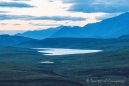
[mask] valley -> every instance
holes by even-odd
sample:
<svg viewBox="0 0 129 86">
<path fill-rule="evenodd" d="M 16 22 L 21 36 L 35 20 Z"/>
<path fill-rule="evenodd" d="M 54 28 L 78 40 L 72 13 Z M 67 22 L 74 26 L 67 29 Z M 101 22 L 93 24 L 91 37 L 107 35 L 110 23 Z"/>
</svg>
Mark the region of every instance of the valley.
<svg viewBox="0 0 129 86">
<path fill-rule="evenodd" d="M 37 86 L 59 86 L 62 85 L 62 86 L 102 86 L 102 84 L 99 84 L 99 83 L 88 83 L 86 82 L 87 79 L 94 79 L 94 80 L 100 79 L 100 80 L 111 79 L 111 80 L 125 80 L 127 82 L 118 84 L 115 83 L 103 83 L 104 86 L 128 86 L 129 84 L 128 81 L 129 81 L 129 76 L 128 76 L 129 69 L 128 66 L 129 66 L 128 60 L 129 61 L 129 46 L 128 43 L 129 43 L 129 40 L 128 39 L 75 39 L 75 38 L 70 38 L 69 40 L 68 38 L 50 39 L 41 40 L 43 45 L 49 47 L 49 48 L 52 47 L 52 49 L 57 47 L 56 46 L 59 46 L 57 48 L 65 48 L 65 47 L 69 49 L 103 49 L 104 50 L 103 52 L 87 53 L 86 55 L 84 52 L 83 54 L 71 54 L 71 55 L 44 55 L 36 50 L 29 46 L 28 48 L 25 46 L 23 47 L 23 45 L 25 43 L 26 46 L 26 42 L 20 43 L 20 45 L 15 45 L 15 46 L 4 46 L 2 45 L 0 46 L 0 85 L 6 85 L 6 86 L 17 86 L 17 84 L 23 86 L 25 85 L 37 85 Z M 36 43 L 40 43 L 40 42 L 37 42 L 37 40 L 34 42 L 34 40 L 28 42 L 33 45 L 33 48 L 36 47 Z M 37 44 L 38 46 L 42 47 L 42 45 Z M 47 44 L 45 45 L 45 40 Z M 78 40 L 81 40 L 81 41 L 78 41 Z M 60 42 L 63 44 L 60 44 Z M 97 45 L 97 43 L 100 45 Z M 86 46 L 84 46 L 84 43 Z"/>
</svg>

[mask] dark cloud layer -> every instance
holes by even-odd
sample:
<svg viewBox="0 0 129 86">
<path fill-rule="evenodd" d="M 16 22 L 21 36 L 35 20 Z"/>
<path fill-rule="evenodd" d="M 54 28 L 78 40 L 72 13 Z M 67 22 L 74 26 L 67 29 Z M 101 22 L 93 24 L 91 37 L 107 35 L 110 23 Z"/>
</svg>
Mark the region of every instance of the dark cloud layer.
<svg viewBox="0 0 129 86">
<path fill-rule="evenodd" d="M 25 3 L 13 2 L 0 2 L 0 7 L 4 7 L 13 8 L 31 8 L 36 7 Z"/>
<path fill-rule="evenodd" d="M 59 26 L 61 24 L 50 24 L 38 23 L 34 23 L 30 22 L 29 25 L 38 26 Z"/>
<path fill-rule="evenodd" d="M 11 0 L 14 1 L 32 1 L 30 0 Z"/>
<path fill-rule="evenodd" d="M 73 4 L 69 9 L 68 11 L 79 12 L 89 13 L 96 12 L 103 12 L 110 13 L 121 12 L 125 12 L 129 11 L 129 4 L 128 6 L 129 0 L 62 0 L 63 3 L 69 3 Z"/>
<path fill-rule="evenodd" d="M 49 20 L 60 21 L 69 20 L 74 21 L 78 21 L 87 20 L 85 18 L 79 17 L 63 16 L 51 16 L 53 17 L 46 16 L 41 16 L 39 17 L 27 15 L 0 15 L 0 20 Z"/>
<path fill-rule="evenodd" d="M 77 17 L 65 16 L 54 16 L 50 17 L 46 16 L 43 16 L 34 18 L 36 20 L 51 20 L 61 21 L 64 20 L 62 21 L 67 20 L 77 21 L 86 20 L 86 19 L 81 17 Z"/>
</svg>

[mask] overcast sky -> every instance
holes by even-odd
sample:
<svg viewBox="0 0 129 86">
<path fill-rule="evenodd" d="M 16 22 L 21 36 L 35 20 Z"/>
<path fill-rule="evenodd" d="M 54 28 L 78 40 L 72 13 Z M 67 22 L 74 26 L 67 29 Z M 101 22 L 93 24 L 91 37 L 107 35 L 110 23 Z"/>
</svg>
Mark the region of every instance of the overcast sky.
<svg viewBox="0 0 129 86">
<path fill-rule="evenodd" d="M 109 17 L 112 17 L 128 11 L 129 11 L 129 4 L 128 6 L 129 0 L 0 0 L 0 29 L 1 31 L 8 30 L 27 30 L 42 29 L 52 27 L 56 27 L 62 25 L 75 26 L 75 25 L 79 26 L 83 26 L 89 23 L 97 22 Z"/>
</svg>

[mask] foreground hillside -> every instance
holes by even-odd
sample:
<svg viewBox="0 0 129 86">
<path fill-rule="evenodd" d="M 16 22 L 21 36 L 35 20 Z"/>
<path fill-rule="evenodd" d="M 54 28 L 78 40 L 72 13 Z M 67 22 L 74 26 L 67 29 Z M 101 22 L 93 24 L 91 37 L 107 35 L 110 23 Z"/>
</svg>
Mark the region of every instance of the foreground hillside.
<svg viewBox="0 0 129 86">
<path fill-rule="evenodd" d="M 109 50 L 113 49 L 113 50 L 117 49 L 121 49 L 122 47 L 122 49 L 129 48 L 129 39 L 95 39 L 79 38 L 47 38 L 49 39 L 39 40 L 35 40 L 27 42 L 24 42 L 16 46 L 22 47 L 35 48 L 45 48 L 43 47 L 52 48 L 66 48 L 81 49 L 95 49 L 99 50 L 97 49 L 104 50 Z"/>
<path fill-rule="evenodd" d="M 25 48 L 21 48 L 9 47 L 0 46 L 0 86 L 129 86 L 129 62 L 128 64 L 129 58 L 129 48 L 127 49 L 123 49 L 110 51 L 106 51 L 92 54 L 82 54 L 74 55 L 54 56 L 44 56 L 39 53 L 37 53 L 37 51 Z M 98 80 L 98 79 L 103 80 L 109 79 L 114 80 L 125 80 L 125 82 L 116 84 L 116 83 L 89 83 L 86 82 L 87 79 L 91 79 Z M 55 63 L 53 64 L 41 64 L 42 61 L 52 61 Z"/>
</svg>

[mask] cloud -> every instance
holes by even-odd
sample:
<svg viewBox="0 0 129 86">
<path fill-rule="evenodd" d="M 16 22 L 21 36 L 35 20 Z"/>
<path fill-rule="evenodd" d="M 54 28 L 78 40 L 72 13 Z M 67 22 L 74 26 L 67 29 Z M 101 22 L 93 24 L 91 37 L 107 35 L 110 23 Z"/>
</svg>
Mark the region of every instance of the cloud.
<svg viewBox="0 0 129 86">
<path fill-rule="evenodd" d="M 0 26 L 4 26 L 9 25 L 18 26 L 22 24 L 17 23 L 13 24 L 7 23 L 0 23 Z"/>
<path fill-rule="evenodd" d="M 48 0 L 48 2 L 54 2 L 54 0 Z"/>
<path fill-rule="evenodd" d="M 102 12 L 110 13 L 121 12 L 125 12 L 129 11 L 129 4 L 128 6 L 129 0 L 62 0 L 63 3 L 69 3 L 73 5 L 68 9 L 68 11 L 79 12 L 89 13 Z"/>
<path fill-rule="evenodd" d="M 0 13 L 9 13 L 9 11 L 0 11 Z"/>
<path fill-rule="evenodd" d="M 8 23 L 0 23 L 0 26 L 4 26 L 8 25 Z"/>
<path fill-rule="evenodd" d="M 34 23 L 30 22 L 29 25 L 38 26 L 59 26 L 61 24 L 50 24 L 38 23 Z"/>
<path fill-rule="evenodd" d="M 9 15 L 1 14 L 0 16 L 0 20 L 29 20 L 27 19 L 32 17 L 33 16 L 20 15 Z"/>
<path fill-rule="evenodd" d="M 86 20 L 86 19 L 81 17 L 77 17 L 65 16 L 54 16 L 50 17 L 46 16 L 43 16 L 34 18 L 36 20 L 50 20 L 63 21 L 67 20 L 78 21 Z"/>
<path fill-rule="evenodd" d="M 101 16 L 96 16 L 95 18 L 98 20 L 102 20 L 114 17 L 119 15 L 123 13 L 107 13 Z"/>
<path fill-rule="evenodd" d="M 30 0 L 11 0 L 14 1 L 32 1 Z"/>
<path fill-rule="evenodd" d="M 14 1 L 32 1 L 30 0 L 11 0 Z"/>
<path fill-rule="evenodd" d="M 36 7 L 25 3 L 12 2 L 2 2 L 1 0 L 0 5 L 0 7 L 4 7 L 15 8 L 31 8 Z"/>
<path fill-rule="evenodd" d="M 17 24 L 13 24 L 13 26 L 20 26 L 22 24 L 15 23 Z"/>
<path fill-rule="evenodd" d="M 41 17 L 27 15 L 0 15 L 0 20 L 48 20 L 61 21 L 69 20 L 74 21 L 80 21 L 87 20 L 85 18 L 79 17 L 63 16 L 50 16 L 52 17 L 46 16 L 39 16 Z"/>
</svg>

